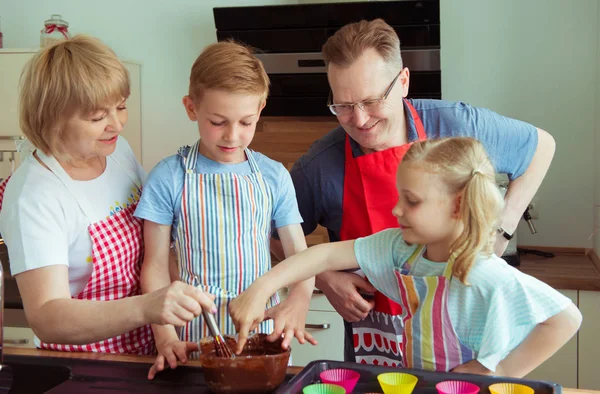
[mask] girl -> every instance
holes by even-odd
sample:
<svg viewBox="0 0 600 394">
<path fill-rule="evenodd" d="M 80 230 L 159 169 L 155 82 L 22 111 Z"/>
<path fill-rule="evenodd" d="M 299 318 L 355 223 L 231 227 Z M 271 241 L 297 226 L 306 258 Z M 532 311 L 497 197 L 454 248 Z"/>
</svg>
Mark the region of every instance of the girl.
<svg viewBox="0 0 600 394">
<path fill-rule="evenodd" d="M 281 287 L 326 271 L 360 268 L 374 287 L 401 305 L 404 330 L 401 350 L 404 367 L 440 371 L 448 371 L 521 377 L 533 370 L 561 347 L 576 333 L 581 321 L 581 314 L 571 301 L 545 284 L 515 269 L 493 254 L 492 243 L 504 202 L 495 183 L 494 169 L 482 145 L 472 138 L 447 138 L 413 143 L 397 170 L 398 201 L 393 210 L 400 227 L 355 240 L 315 246 L 281 263 L 257 281 L 231 305 L 232 318 L 240 328 L 239 351 L 248 331 L 262 320 L 266 298 Z M 375 344 L 379 349 L 389 345 L 388 338 L 375 338 L 360 333 L 353 340 Z"/>
</svg>

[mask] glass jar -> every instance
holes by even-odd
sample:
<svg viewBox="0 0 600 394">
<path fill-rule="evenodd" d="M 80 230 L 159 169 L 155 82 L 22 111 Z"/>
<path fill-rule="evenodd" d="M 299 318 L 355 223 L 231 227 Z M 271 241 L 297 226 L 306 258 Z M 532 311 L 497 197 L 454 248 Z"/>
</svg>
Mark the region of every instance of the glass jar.
<svg viewBox="0 0 600 394">
<path fill-rule="evenodd" d="M 57 14 L 53 14 L 50 19 L 44 22 L 45 27 L 41 31 L 40 43 L 41 47 L 45 47 L 61 40 L 69 39 L 70 35 L 68 29 L 69 24 L 64 20 L 63 20 L 61 15 Z"/>
</svg>

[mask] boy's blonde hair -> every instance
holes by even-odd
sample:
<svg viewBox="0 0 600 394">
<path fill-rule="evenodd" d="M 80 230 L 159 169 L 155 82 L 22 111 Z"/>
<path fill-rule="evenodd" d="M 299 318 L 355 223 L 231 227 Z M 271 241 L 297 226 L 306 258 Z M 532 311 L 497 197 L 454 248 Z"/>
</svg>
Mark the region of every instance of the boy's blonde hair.
<svg viewBox="0 0 600 394">
<path fill-rule="evenodd" d="M 189 97 L 196 102 L 200 101 L 205 90 L 210 89 L 218 89 L 230 92 L 248 93 L 260 97 L 261 103 L 265 103 L 269 92 L 269 79 L 261 61 L 254 54 L 250 47 L 233 41 L 222 41 L 207 46 L 193 64 L 190 75 L 189 92 Z"/>
<path fill-rule="evenodd" d="M 368 49 L 374 49 L 389 65 L 392 72 L 396 73 L 403 68 L 400 47 L 400 40 L 394 29 L 382 19 L 377 19 L 370 21 L 362 20 L 362 21 L 345 25 L 329 38 L 322 48 L 322 54 L 327 67 L 331 62 L 342 67 L 350 66 L 358 58 Z"/>
<path fill-rule="evenodd" d="M 104 107 L 114 105 L 130 95 L 130 83 L 128 71 L 112 50 L 99 40 L 88 36 L 78 35 L 68 40 L 62 41 L 39 51 L 29 61 L 21 74 L 20 111 L 20 125 L 24 134 L 34 146 L 50 156 L 61 153 L 64 123 L 75 114 L 85 116 Z"/>
<path fill-rule="evenodd" d="M 402 164 L 414 164 L 426 170 L 439 175 L 440 180 L 446 184 L 449 193 L 457 193 L 461 195 L 459 219 L 464 226 L 463 233 L 452 243 L 450 253 L 456 255 L 452 274 L 466 284 L 468 274 L 479 253 L 492 254 L 496 231 L 504 202 L 495 180 L 495 170 L 482 144 L 473 138 L 463 137 L 455 137 L 415 142 L 410 148 L 403 159 Z"/>
</svg>

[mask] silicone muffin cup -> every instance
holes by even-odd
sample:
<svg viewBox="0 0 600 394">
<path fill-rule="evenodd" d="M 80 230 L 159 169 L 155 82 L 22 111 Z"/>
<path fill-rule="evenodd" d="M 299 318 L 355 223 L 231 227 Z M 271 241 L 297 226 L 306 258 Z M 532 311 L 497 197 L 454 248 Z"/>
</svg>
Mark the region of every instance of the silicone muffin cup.
<svg viewBox="0 0 600 394">
<path fill-rule="evenodd" d="M 323 383 L 329 384 L 333 384 L 341 386 L 345 389 L 346 393 L 351 393 L 356 385 L 360 377 L 360 373 L 349 369 L 330 369 L 320 373 L 320 378 Z"/>
<path fill-rule="evenodd" d="M 341 386 L 332 384 L 317 383 L 319 384 L 314 384 L 307 386 L 303 387 L 303 393 L 306 394 L 344 394 L 346 393 L 345 389 Z"/>
<path fill-rule="evenodd" d="M 443 381 L 436 384 L 436 388 L 439 394 L 477 394 L 481 389 L 475 384 L 469 382 L 456 380 L 449 380 L 447 381 Z"/>
<path fill-rule="evenodd" d="M 384 393 L 385 394 L 411 394 L 418 380 L 416 376 L 410 374 L 404 373 L 391 372 L 389 373 L 383 373 L 377 376 L 379 382 Z"/>
<path fill-rule="evenodd" d="M 489 386 L 489 391 L 493 394 L 534 394 L 534 390 L 530 387 L 525 385 L 513 383 L 497 383 Z"/>
</svg>

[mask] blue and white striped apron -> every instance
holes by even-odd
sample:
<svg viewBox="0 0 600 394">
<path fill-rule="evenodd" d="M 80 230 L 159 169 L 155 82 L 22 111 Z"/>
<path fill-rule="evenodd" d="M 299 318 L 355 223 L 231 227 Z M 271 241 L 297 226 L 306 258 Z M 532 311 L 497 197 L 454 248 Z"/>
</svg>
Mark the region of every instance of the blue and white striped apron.
<svg viewBox="0 0 600 394">
<path fill-rule="evenodd" d="M 232 173 L 220 174 L 203 174 L 196 171 L 199 140 L 184 157 L 186 147 L 180 148 L 179 152 L 185 163 L 185 176 L 176 242 L 179 260 L 179 273 L 182 281 L 195 286 L 201 285 L 202 290 L 217 295 L 215 302 L 218 309 L 216 320 L 222 334 L 235 335 L 235 328 L 228 312 L 229 303 L 255 280 L 271 268 L 270 246 L 271 226 L 273 207 L 272 194 L 256 163 L 251 150 L 246 149 L 245 153 L 252 172 L 249 176 Z M 186 341 L 195 341 L 210 335 L 201 315 L 183 327 L 180 338 Z M 258 332 L 270 334 L 273 330 L 273 323 L 270 319 L 259 326 Z M 268 308 L 280 303 L 276 293 L 269 301 Z"/>
</svg>

